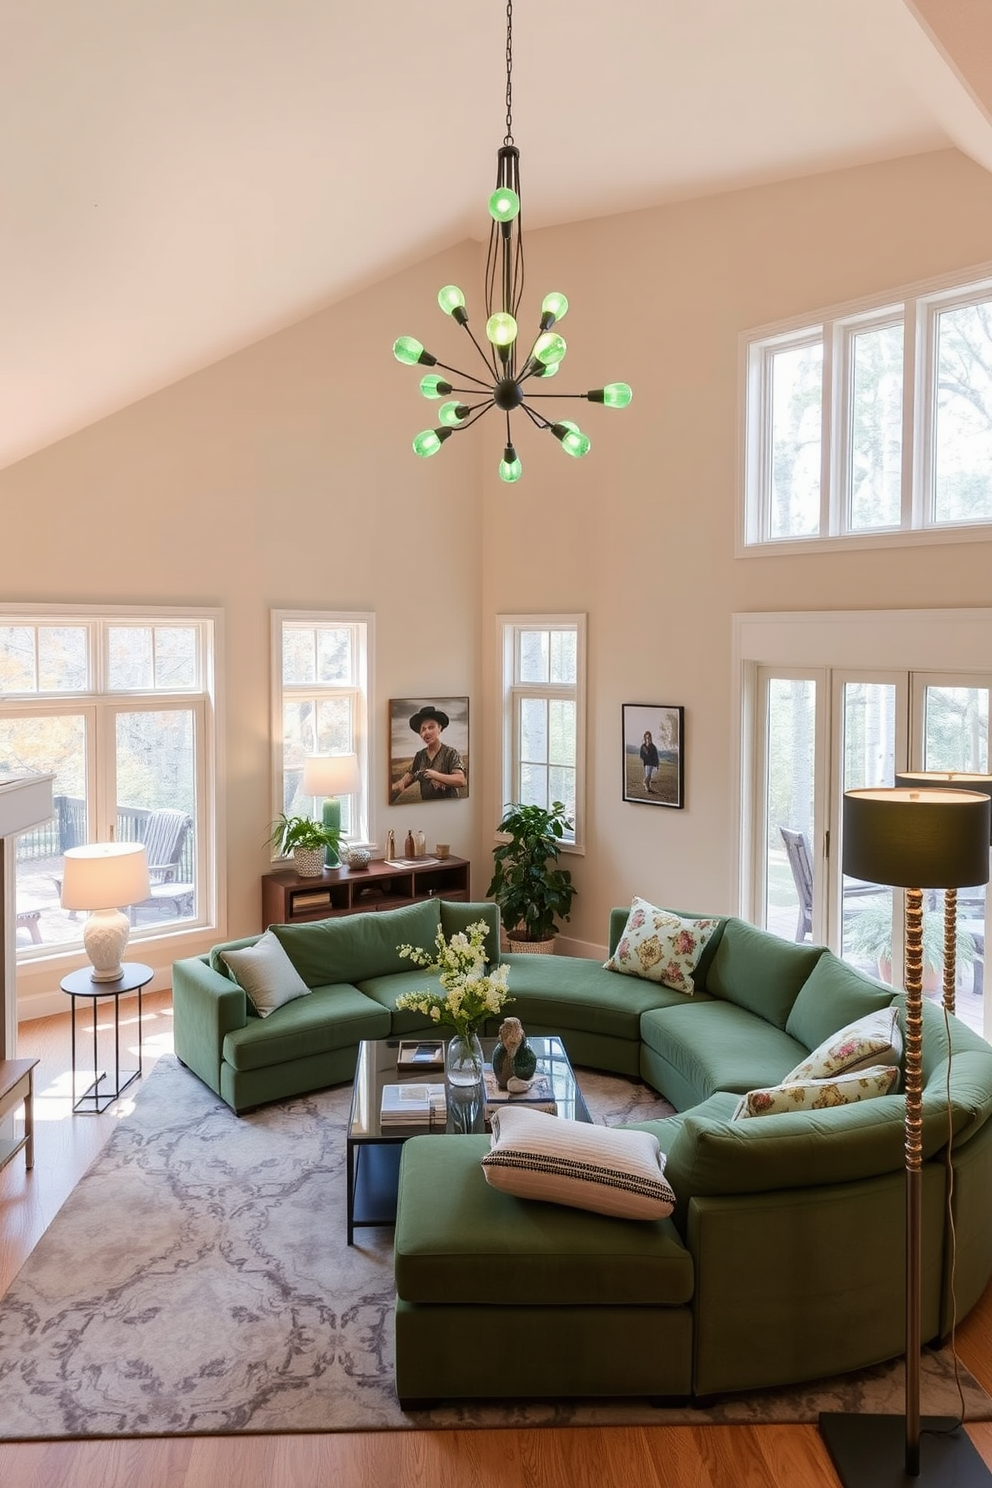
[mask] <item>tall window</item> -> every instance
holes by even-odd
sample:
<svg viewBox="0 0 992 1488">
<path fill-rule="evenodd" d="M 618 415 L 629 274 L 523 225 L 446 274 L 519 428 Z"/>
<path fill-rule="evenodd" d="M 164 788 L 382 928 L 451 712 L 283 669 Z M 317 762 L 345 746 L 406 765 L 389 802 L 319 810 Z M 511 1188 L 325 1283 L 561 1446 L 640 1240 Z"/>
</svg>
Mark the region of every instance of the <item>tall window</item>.
<svg viewBox="0 0 992 1488">
<path fill-rule="evenodd" d="M 82 919 L 60 908 L 62 855 L 67 848 L 94 841 L 141 840 L 147 847 L 151 881 L 150 898 L 127 908 L 136 939 L 209 921 L 214 902 L 212 852 L 214 716 L 213 673 L 215 618 L 213 612 L 142 611 L 44 606 L 30 612 L 0 605 L 0 774 L 52 773 L 55 811 L 50 821 L 18 837 L 15 849 L 17 958 L 25 960 L 81 941 Z"/>
<path fill-rule="evenodd" d="M 323 612 L 274 611 L 272 616 L 273 736 L 274 753 L 273 814 L 321 816 L 323 801 L 303 794 L 303 764 L 313 754 L 357 754 L 362 785 L 358 792 L 341 798 L 343 833 L 352 842 L 366 841 L 370 835 L 368 784 L 369 769 L 368 722 L 369 669 L 372 616 Z"/>
<path fill-rule="evenodd" d="M 742 768 L 741 913 L 786 938 L 826 944 L 876 977 L 899 982 L 902 956 L 902 895 L 886 885 L 866 884 L 843 874 L 843 794 L 848 789 L 893 786 L 896 771 L 925 769 L 986 773 L 989 767 L 989 714 L 992 695 L 992 610 L 751 615 L 735 617 L 735 636 L 741 664 Z M 986 898 L 983 885 L 959 891 L 958 1014 L 982 1032 Z M 925 971 L 939 986 L 943 949 L 942 898 L 929 895 L 924 916 Z"/>
<path fill-rule="evenodd" d="M 815 542 L 850 545 L 960 533 L 961 527 L 978 528 L 992 538 L 992 278 L 971 275 L 971 283 L 931 284 L 878 304 L 836 308 L 813 321 L 751 332 L 744 338 L 746 399 L 742 549 Z"/>
<path fill-rule="evenodd" d="M 503 801 L 549 807 L 560 800 L 575 823 L 574 832 L 564 839 L 574 846 L 581 846 L 583 839 L 585 672 L 585 615 L 555 616 L 501 616 L 503 703 Z"/>
</svg>

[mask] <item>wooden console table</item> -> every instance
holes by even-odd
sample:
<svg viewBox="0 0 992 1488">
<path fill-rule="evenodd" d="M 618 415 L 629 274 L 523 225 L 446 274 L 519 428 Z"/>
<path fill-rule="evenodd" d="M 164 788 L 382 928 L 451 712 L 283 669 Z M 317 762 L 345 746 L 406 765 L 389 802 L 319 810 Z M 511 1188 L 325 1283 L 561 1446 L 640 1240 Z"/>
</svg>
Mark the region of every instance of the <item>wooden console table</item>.
<svg viewBox="0 0 992 1488">
<path fill-rule="evenodd" d="M 434 897 L 465 901 L 470 898 L 470 863 L 464 859 L 449 857 L 443 860 L 429 859 L 401 867 L 376 859 L 365 869 L 338 868 L 326 869 L 318 877 L 300 877 L 293 869 L 277 870 L 262 876 L 262 908 L 264 924 L 290 924 L 364 912 L 392 909 Z"/>
<path fill-rule="evenodd" d="M 26 1168 L 30 1170 L 34 1163 L 33 1140 L 33 1070 L 40 1060 L 34 1059 L 0 1060 L 0 1119 L 23 1103 L 24 1109 L 24 1132 L 18 1140 L 0 1140 L 0 1169 L 19 1151 L 24 1148 Z"/>
</svg>

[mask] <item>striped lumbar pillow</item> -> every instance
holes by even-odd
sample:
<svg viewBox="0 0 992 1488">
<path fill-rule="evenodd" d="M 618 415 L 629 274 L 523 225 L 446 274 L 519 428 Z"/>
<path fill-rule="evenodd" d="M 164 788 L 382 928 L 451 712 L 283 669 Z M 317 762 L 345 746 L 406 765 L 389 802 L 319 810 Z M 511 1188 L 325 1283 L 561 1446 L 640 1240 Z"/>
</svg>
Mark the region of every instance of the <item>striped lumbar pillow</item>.
<svg viewBox="0 0 992 1488">
<path fill-rule="evenodd" d="M 481 1160 L 485 1177 L 490 1186 L 518 1197 L 546 1201 L 629 1219 L 658 1219 L 670 1215 L 676 1198 L 664 1175 L 665 1158 L 653 1133 L 605 1128 L 512 1106 L 493 1112 L 491 1151 Z"/>
</svg>

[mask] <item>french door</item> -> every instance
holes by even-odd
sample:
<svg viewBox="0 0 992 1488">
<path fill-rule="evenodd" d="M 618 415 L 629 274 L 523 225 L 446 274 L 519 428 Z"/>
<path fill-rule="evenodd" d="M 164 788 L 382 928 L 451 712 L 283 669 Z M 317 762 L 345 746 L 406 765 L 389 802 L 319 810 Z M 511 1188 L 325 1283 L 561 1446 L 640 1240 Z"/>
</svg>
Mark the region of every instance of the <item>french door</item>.
<svg viewBox="0 0 992 1488">
<path fill-rule="evenodd" d="M 897 770 L 989 771 L 988 721 L 992 672 L 830 665 L 810 667 L 744 663 L 743 716 L 751 720 L 744 737 L 742 783 L 742 914 L 785 938 L 825 944 L 874 975 L 901 986 L 903 895 L 887 886 L 862 883 L 842 874 L 842 802 L 846 789 L 893 785 Z M 981 1032 L 984 1026 L 985 887 L 959 891 L 958 1012 Z M 934 893 L 925 905 L 924 948 L 931 980 L 939 986 L 943 948 L 943 895 Z"/>
</svg>

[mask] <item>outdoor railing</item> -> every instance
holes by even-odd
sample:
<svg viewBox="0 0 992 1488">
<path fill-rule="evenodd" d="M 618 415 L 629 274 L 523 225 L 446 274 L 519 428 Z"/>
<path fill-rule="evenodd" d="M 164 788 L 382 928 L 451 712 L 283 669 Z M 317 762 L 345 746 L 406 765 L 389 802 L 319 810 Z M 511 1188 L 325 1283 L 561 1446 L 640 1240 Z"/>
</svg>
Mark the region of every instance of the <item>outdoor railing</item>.
<svg viewBox="0 0 992 1488">
<path fill-rule="evenodd" d="M 54 814 L 48 821 L 17 837 L 15 857 L 18 864 L 61 857 L 68 848 L 86 844 L 86 804 L 83 798 L 60 795 L 53 798 Z M 142 841 L 151 809 L 121 806 L 117 810 L 116 841 Z M 176 882 L 193 883 L 193 865 L 194 845 L 191 831 L 186 837 L 176 873 Z"/>
</svg>

